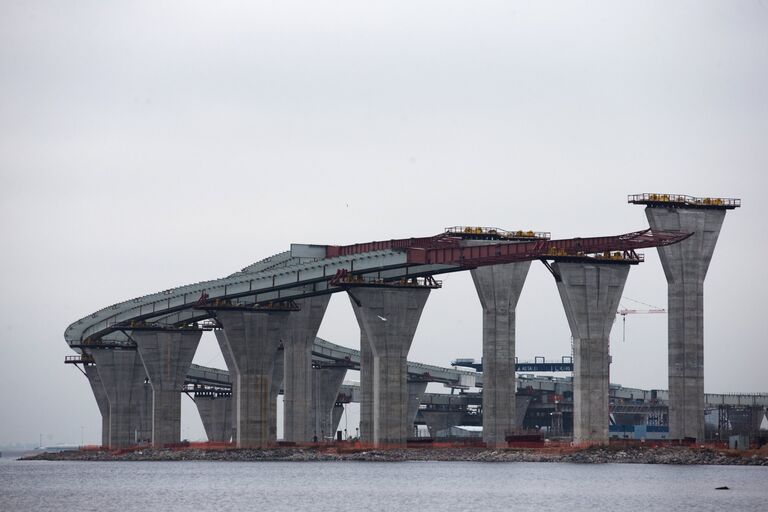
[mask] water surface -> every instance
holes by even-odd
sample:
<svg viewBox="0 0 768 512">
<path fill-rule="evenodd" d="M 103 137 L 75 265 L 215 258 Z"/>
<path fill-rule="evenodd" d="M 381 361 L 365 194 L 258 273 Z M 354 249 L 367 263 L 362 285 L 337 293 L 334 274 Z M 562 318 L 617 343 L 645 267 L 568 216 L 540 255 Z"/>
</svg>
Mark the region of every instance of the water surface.
<svg viewBox="0 0 768 512">
<path fill-rule="evenodd" d="M 85 462 L 16 461 L 0 459 L 0 511 L 30 510 L 49 511 L 75 510 L 104 512 L 165 511 L 335 511 L 424 510 L 429 512 L 458 511 L 607 511 L 768 511 L 768 467 L 632 465 L 610 464 L 426 462 L 377 463 L 369 462 Z M 732 488 L 728 492 L 714 489 L 723 485 Z"/>
</svg>

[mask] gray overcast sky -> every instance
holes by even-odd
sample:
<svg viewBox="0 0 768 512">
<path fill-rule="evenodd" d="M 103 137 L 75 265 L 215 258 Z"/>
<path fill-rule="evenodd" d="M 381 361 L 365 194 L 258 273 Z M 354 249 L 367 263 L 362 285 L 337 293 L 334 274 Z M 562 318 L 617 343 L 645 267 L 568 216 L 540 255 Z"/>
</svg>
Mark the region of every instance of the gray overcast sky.
<svg viewBox="0 0 768 512">
<path fill-rule="evenodd" d="M 0 306 L 5 388 L 0 397 L 0 442 L 79 442 L 81 425 L 87 442 L 98 442 L 100 420 L 86 378 L 61 362 L 70 353 L 61 335 L 69 323 L 106 305 L 170 287 L 223 276 L 296 243 L 344 243 L 433 234 L 452 224 L 551 231 L 554 237 L 618 234 L 648 226 L 642 208 L 626 204 L 626 194 L 654 191 L 743 198 L 744 208 L 728 214 L 706 283 L 705 364 L 707 392 L 767 391 L 765 329 L 767 274 L 759 259 L 768 253 L 765 233 L 768 150 L 768 4 L 759 1 L 559 2 L 342 1 L 324 2 L 47 2 L 5 0 L 0 5 L 0 270 L 3 284 Z M 410 359 L 445 365 L 453 358 L 481 356 L 481 312 L 468 273 L 445 276 L 443 289 L 432 293 L 413 344 Z M 559 356 L 569 353 L 569 330 L 552 278 L 540 264 L 533 265 L 518 308 L 518 356 Z M 636 387 L 667 388 L 665 316 L 630 316 L 624 344 L 618 322 L 613 334 L 612 381 Z M 665 307 L 667 286 L 656 253 L 650 249 L 645 263 L 631 271 L 624 296 Z M 357 348 L 358 330 L 346 296 L 334 296 L 319 335 Z M 204 435 L 189 401 L 185 397 L 183 435 L 195 439 Z M 198 350 L 197 363 L 224 365 L 210 335 Z"/>
</svg>

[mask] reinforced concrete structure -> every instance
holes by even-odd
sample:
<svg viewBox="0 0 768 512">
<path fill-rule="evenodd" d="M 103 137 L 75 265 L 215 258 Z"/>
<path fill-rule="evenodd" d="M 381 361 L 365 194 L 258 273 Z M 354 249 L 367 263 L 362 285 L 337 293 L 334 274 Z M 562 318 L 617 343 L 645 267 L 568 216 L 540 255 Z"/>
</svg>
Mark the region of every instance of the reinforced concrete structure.
<svg viewBox="0 0 768 512">
<path fill-rule="evenodd" d="M 530 267 L 530 261 L 482 267 L 470 271 L 483 309 L 483 353 L 484 375 L 483 402 L 483 440 L 488 447 L 506 446 L 506 437 L 515 432 L 515 372 L 516 368 L 515 349 L 515 311 L 519 297 Z"/>
<path fill-rule="evenodd" d="M 380 446 L 404 446 L 409 435 L 408 414 L 407 356 L 423 309 L 430 292 L 429 287 L 395 287 L 373 286 L 355 288 L 349 292 L 353 307 L 370 344 L 373 356 L 373 443 Z"/>
<path fill-rule="evenodd" d="M 236 434 L 236 443 L 238 447 L 265 447 L 274 442 L 272 436 L 274 431 L 270 426 L 274 418 L 273 405 L 273 381 L 276 356 L 281 340 L 288 334 L 289 311 L 246 310 L 246 309 L 220 309 L 216 314 L 217 319 L 222 323 L 225 334 L 224 338 L 234 366 L 236 383 L 235 412 L 237 425 Z"/>
<path fill-rule="evenodd" d="M 203 331 L 196 329 L 167 331 L 151 329 L 153 330 L 132 330 L 129 335 L 135 342 L 152 389 L 152 404 L 151 443 L 156 447 L 179 443 L 181 439 L 181 391 Z"/>
<path fill-rule="evenodd" d="M 98 350 L 91 350 L 90 355 L 94 362 L 106 396 L 109 403 L 109 426 L 108 447 L 115 448 L 131 446 L 147 440 L 151 435 L 147 428 L 149 400 L 147 394 L 149 381 L 141 360 L 136 350 Z"/>
<path fill-rule="evenodd" d="M 608 443 L 609 393 L 609 337 L 629 270 L 629 264 L 621 262 L 555 262 L 552 267 L 571 332 L 573 341 L 574 374 L 573 379 L 573 437 L 575 443 Z"/>
<path fill-rule="evenodd" d="M 678 244 L 666 247 L 657 247 L 668 285 L 668 368 L 670 401 L 669 408 L 670 436 L 674 438 L 694 438 L 701 441 L 705 435 L 704 412 L 704 314 L 703 310 L 704 282 L 725 215 L 727 210 L 739 207 L 741 203 L 739 199 L 705 198 L 665 194 L 642 194 L 628 197 L 630 203 L 646 205 L 645 211 L 649 224 L 653 230 L 672 230 L 693 233 L 690 237 Z"/>
<path fill-rule="evenodd" d="M 313 390 L 312 349 L 316 335 L 330 299 L 330 295 L 306 298 L 300 302 L 301 310 L 295 313 L 291 323 L 292 329 L 284 344 L 285 359 L 284 382 L 284 440 L 292 442 L 307 442 L 313 439 L 316 429 L 316 423 L 312 419 L 310 412 L 313 401 Z"/>
<path fill-rule="evenodd" d="M 316 342 L 309 348 L 331 293 L 349 292 L 361 330 L 361 428 L 363 437 L 380 446 L 403 446 L 411 431 L 413 412 L 421 402 L 423 381 L 451 382 L 463 388 L 476 384 L 480 376 L 407 362 L 407 357 L 429 290 L 441 287 L 432 276 L 472 269 L 484 312 L 484 352 L 488 386 L 484 397 L 490 444 L 499 444 L 516 429 L 514 388 L 514 310 L 530 261 L 574 258 L 599 264 L 603 259 L 641 261 L 636 249 L 671 245 L 687 238 L 690 232 L 645 230 L 615 236 L 550 240 L 548 234 L 529 231 L 508 232 L 494 228 L 450 228 L 436 236 L 340 246 L 293 244 L 290 250 L 265 259 L 227 277 L 159 292 L 104 308 L 69 325 L 64 336 L 74 350 L 93 357 L 110 408 L 110 445 L 119 446 L 149 439 L 152 421 L 144 422 L 148 391 L 154 386 L 156 397 L 177 385 L 188 357 L 157 338 L 151 342 L 136 341 L 127 334 L 148 329 L 175 332 L 205 328 L 221 329 L 217 337 L 232 377 L 234 440 L 241 447 L 264 447 L 276 442 L 275 401 L 284 380 L 286 389 L 286 433 L 295 440 L 307 440 L 309 424 L 313 434 L 330 406 L 328 432 L 335 430 L 333 408 L 335 383 L 318 387 L 309 407 L 319 411 L 307 413 L 307 397 L 313 394 L 307 383 L 307 361 L 316 357 L 338 361 L 339 349 Z M 162 419 L 156 406 L 154 443 L 160 444 L 177 436 L 159 426 L 176 422 Z M 215 436 L 225 438 L 223 422 L 216 427 L 208 422 Z M 137 368 L 136 346 L 145 359 Z M 208 371 L 193 367 L 189 371 L 205 375 Z M 283 380 L 280 363 L 287 363 Z M 159 377 L 161 371 L 168 371 L 168 378 Z"/>
</svg>

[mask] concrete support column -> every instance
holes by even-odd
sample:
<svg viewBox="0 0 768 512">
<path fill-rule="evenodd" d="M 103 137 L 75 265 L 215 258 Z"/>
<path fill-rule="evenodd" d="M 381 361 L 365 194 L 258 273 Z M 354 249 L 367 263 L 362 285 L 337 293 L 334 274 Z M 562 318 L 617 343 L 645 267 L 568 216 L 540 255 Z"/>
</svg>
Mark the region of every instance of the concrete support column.
<svg viewBox="0 0 768 512">
<path fill-rule="evenodd" d="M 515 356 L 515 312 L 517 303 L 530 267 L 530 261 L 482 267 L 470 271 L 483 309 L 483 390 L 482 394 L 483 418 L 483 440 L 489 448 L 506 446 L 506 437 L 516 430 L 515 410 L 516 375 Z"/>
<path fill-rule="evenodd" d="M 324 367 L 312 369 L 312 392 L 311 415 L 313 423 L 312 441 L 316 435 L 318 441 L 324 441 L 335 436 L 336 427 L 338 420 L 334 419 L 334 408 L 338 398 L 340 388 L 346 375 L 346 367 Z"/>
<path fill-rule="evenodd" d="M 553 263 L 552 268 L 559 277 L 557 285 L 573 338 L 574 360 L 573 399 L 574 403 L 574 443 L 607 443 L 609 419 L 609 337 L 629 270 L 629 264 L 589 262 L 585 263 Z"/>
<path fill-rule="evenodd" d="M 100 377 L 94 364 L 85 365 L 85 372 L 98 406 L 102 419 L 101 446 L 105 447 L 109 446 L 110 416 L 110 411 L 109 402 Z"/>
<path fill-rule="evenodd" d="M 448 429 L 453 426 L 461 425 L 465 415 L 465 411 L 435 410 L 426 410 L 421 412 L 421 417 L 428 427 L 431 438 L 436 438 L 439 431 Z"/>
<path fill-rule="evenodd" d="M 353 289 L 352 305 L 357 309 L 356 316 L 370 343 L 373 354 L 373 443 L 377 446 L 404 446 L 410 433 L 408 416 L 407 356 L 423 309 L 430 292 L 430 288 L 361 287 Z"/>
<path fill-rule="evenodd" d="M 693 236 L 676 244 L 657 248 L 668 284 L 668 367 L 669 389 L 669 435 L 672 440 L 690 437 L 703 442 L 705 434 L 704 418 L 705 410 L 704 394 L 703 333 L 703 285 L 726 211 L 717 209 L 673 208 L 657 208 L 647 207 L 645 211 L 652 230 L 665 230 L 693 232 Z"/>
<path fill-rule="evenodd" d="M 133 330 L 129 335 L 136 342 L 137 348 L 152 387 L 152 446 L 160 447 L 181 442 L 181 394 L 184 383 L 202 334 L 200 330 L 165 331 Z"/>
<path fill-rule="evenodd" d="M 267 447 L 270 443 L 270 421 L 275 418 L 270 411 L 272 403 L 273 375 L 277 350 L 281 340 L 285 339 L 288 329 L 289 311 L 255 311 L 221 311 L 217 313 L 218 320 L 223 324 L 225 333 L 224 340 L 233 362 L 236 395 L 235 410 L 237 425 L 236 441 L 238 447 Z"/>
<path fill-rule="evenodd" d="M 418 413 L 420 404 L 425 392 L 426 392 L 427 382 L 423 381 L 408 381 L 408 402 L 407 417 L 409 432 L 409 437 Z"/>
<path fill-rule="evenodd" d="M 298 301 L 302 311 L 292 313 L 290 334 L 284 344 L 285 365 L 284 376 L 284 440 L 294 442 L 307 442 L 312 440 L 313 434 L 313 424 L 310 412 L 312 400 L 312 347 L 329 302 L 331 295 L 323 295 Z"/>
<path fill-rule="evenodd" d="M 222 329 L 216 329 L 214 332 L 216 338 L 221 352 L 230 375 L 231 383 L 231 395 L 230 406 L 233 408 L 230 414 L 231 428 L 229 437 L 236 442 L 237 418 L 235 409 L 237 396 L 237 386 L 236 371 L 231 351 L 226 340 L 226 332 Z"/>
<path fill-rule="evenodd" d="M 269 417 L 269 433 L 270 443 L 277 443 L 277 400 L 283 385 L 284 377 L 285 359 L 283 346 L 279 346 L 274 356 L 272 379 L 270 388 Z"/>
<path fill-rule="evenodd" d="M 355 313 L 358 318 L 358 322 L 360 326 L 360 385 L 361 389 L 360 414 L 360 439 L 362 442 L 369 443 L 373 442 L 373 412 L 374 394 L 373 390 L 374 386 L 373 379 L 374 373 L 373 354 L 371 346 L 361 322 L 358 311 L 355 307 Z"/>
<path fill-rule="evenodd" d="M 146 404 L 145 393 L 148 386 L 144 384 L 147 379 L 146 373 L 140 358 L 135 350 L 99 349 L 93 349 L 91 353 L 109 403 L 109 415 L 110 421 L 108 447 L 117 448 L 131 446 L 144 439 L 145 432 L 144 417 L 143 411 Z"/>
<path fill-rule="evenodd" d="M 197 396 L 194 400 L 201 418 L 209 442 L 229 442 L 232 437 L 232 401 L 231 397 L 207 397 Z"/>
</svg>

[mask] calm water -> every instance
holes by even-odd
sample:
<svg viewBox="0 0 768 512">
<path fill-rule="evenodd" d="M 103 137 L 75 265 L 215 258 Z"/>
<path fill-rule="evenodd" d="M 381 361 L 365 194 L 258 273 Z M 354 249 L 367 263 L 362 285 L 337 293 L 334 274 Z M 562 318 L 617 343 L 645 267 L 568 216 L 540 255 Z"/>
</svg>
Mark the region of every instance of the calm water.
<svg viewBox="0 0 768 512">
<path fill-rule="evenodd" d="M 449 511 L 601 511 L 605 510 L 636 511 L 768 511 L 768 467 L 753 467 L 549 464 L 545 463 L 477 463 L 425 462 L 389 463 L 332 462 L 304 463 L 265 462 L 259 463 L 184 462 L 22 462 L 0 459 L 0 511 L 54 511 L 75 510 L 104 512 L 161 511 L 345 511 L 393 510 L 438 512 Z M 728 485 L 733 490 L 717 492 L 714 487 Z"/>
</svg>

